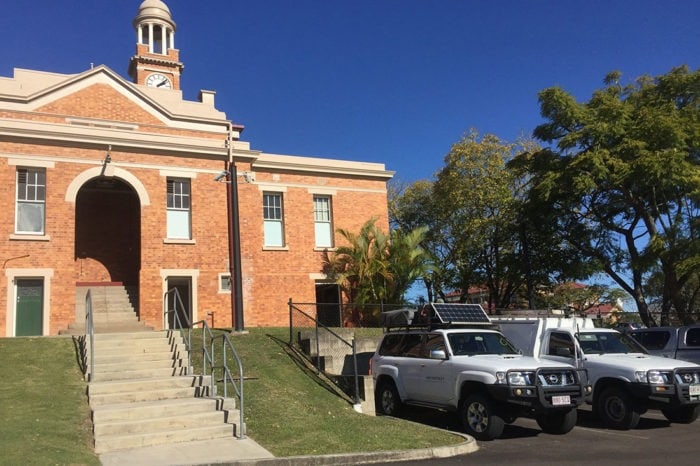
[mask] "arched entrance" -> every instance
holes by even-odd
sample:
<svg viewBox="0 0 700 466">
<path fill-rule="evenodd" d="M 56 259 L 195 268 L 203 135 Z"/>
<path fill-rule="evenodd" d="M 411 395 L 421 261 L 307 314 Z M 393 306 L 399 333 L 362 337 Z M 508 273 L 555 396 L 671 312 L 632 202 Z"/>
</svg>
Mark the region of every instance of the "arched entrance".
<svg viewBox="0 0 700 466">
<path fill-rule="evenodd" d="M 75 208 L 75 257 L 78 284 L 98 285 L 121 284 L 134 295 L 138 293 L 141 248 L 140 247 L 140 201 L 135 189 L 117 177 L 95 177 L 84 183 L 77 192 Z M 137 299 L 132 295 L 132 303 L 138 303 Z"/>
</svg>

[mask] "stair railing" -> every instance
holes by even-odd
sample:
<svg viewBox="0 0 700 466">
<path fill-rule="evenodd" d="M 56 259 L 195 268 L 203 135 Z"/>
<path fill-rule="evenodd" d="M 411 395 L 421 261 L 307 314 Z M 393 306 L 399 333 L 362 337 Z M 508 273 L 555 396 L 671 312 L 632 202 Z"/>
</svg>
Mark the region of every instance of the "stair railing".
<svg viewBox="0 0 700 466">
<path fill-rule="evenodd" d="M 94 321 L 92 303 L 91 290 L 88 290 L 86 294 L 85 303 L 85 334 L 86 338 L 89 338 L 89 373 L 88 382 L 93 382 L 95 377 L 94 368 Z"/>
<path fill-rule="evenodd" d="M 216 379 L 215 374 L 217 369 L 222 370 L 222 376 L 224 399 L 228 398 L 228 384 L 230 383 L 237 396 L 240 416 L 238 438 L 244 440 L 246 430 L 244 421 L 243 374 L 243 366 L 241 360 L 227 334 L 214 335 L 206 320 L 201 320 L 193 323 L 189 322 L 188 314 L 177 288 L 172 288 L 165 293 L 164 300 L 164 314 L 166 322 L 170 323 L 169 316 L 173 316 L 173 325 L 181 331 L 186 331 L 185 343 L 187 355 L 188 371 L 192 366 L 191 362 L 192 342 L 192 330 L 197 326 L 201 325 L 202 333 L 202 373 L 210 376 L 209 396 L 214 397 L 216 393 Z M 236 363 L 238 370 L 238 384 L 228 366 L 228 357 L 227 348 Z M 222 364 L 218 367 L 215 362 L 215 344 L 217 340 L 221 340 Z M 168 309 L 168 297 L 172 297 L 173 309 Z"/>
</svg>

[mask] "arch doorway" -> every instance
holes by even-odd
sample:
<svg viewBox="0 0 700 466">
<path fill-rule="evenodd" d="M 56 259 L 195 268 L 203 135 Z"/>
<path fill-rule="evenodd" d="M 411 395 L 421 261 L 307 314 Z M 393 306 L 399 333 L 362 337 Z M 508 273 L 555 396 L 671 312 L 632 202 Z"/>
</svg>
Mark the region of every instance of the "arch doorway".
<svg viewBox="0 0 700 466">
<path fill-rule="evenodd" d="M 140 203 L 138 195 L 132 187 L 117 177 L 96 177 L 83 184 L 77 194 L 76 200 L 75 231 L 75 255 L 78 283 L 95 285 L 102 284 L 119 284 L 136 294 L 138 289 L 141 250 L 140 243 Z"/>
</svg>

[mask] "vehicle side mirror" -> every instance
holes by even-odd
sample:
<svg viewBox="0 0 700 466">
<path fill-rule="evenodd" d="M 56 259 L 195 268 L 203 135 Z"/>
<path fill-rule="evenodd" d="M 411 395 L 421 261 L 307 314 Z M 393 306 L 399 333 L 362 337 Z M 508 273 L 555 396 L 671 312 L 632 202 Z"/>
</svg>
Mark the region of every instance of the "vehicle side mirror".
<svg viewBox="0 0 700 466">
<path fill-rule="evenodd" d="M 430 351 L 430 359 L 438 359 L 443 360 L 447 359 L 447 356 L 445 350 L 444 350 L 435 349 Z"/>
<path fill-rule="evenodd" d="M 563 357 L 572 357 L 571 349 L 570 348 L 562 347 L 557 347 L 555 350 L 555 355 Z"/>
</svg>

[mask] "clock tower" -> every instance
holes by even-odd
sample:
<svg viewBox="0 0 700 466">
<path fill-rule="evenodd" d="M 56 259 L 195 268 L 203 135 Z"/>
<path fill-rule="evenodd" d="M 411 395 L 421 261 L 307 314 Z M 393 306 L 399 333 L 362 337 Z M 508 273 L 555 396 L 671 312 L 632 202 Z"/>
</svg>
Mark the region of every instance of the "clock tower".
<svg viewBox="0 0 700 466">
<path fill-rule="evenodd" d="M 184 66 L 179 60 L 179 51 L 174 46 L 174 42 L 176 26 L 171 16 L 170 10 L 162 0 L 144 0 L 140 6 L 136 18 L 132 21 L 137 34 L 136 55 L 131 58 L 129 68 L 129 75 L 136 84 L 157 88 L 179 90 L 181 74 Z"/>
</svg>

